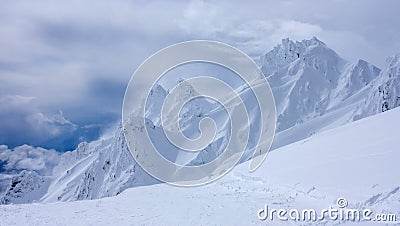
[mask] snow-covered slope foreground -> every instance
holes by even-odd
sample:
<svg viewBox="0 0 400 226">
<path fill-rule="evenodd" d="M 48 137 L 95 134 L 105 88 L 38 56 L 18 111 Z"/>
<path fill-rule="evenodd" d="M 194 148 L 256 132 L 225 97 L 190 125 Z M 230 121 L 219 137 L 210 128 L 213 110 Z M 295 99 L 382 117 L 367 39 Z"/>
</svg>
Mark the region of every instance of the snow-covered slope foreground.
<svg viewBox="0 0 400 226">
<path fill-rule="evenodd" d="M 258 219 L 257 212 L 266 205 L 270 208 L 290 210 L 295 207 L 299 210 L 314 208 L 316 211 L 335 206 L 337 198 L 345 198 L 348 202 L 348 208 L 361 210 L 367 208 L 372 211 L 371 219 L 378 213 L 397 214 L 397 221 L 400 217 L 400 182 L 398 178 L 400 153 L 398 135 L 400 131 L 400 109 L 398 108 L 327 131 L 278 149 L 270 153 L 265 163 L 254 173 L 248 173 L 246 163 L 238 166 L 225 177 L 209 185 L 191 188 L 184 188 L 161 184 L 132 188 L 126 190 L 118 196 L 96 200 L 42 204 L 4 205 L 0 207 L 0 225 L 7 225 L 207 225 L 245 225 L 266 224 L 302 224 L 301 222 L 281 221 L 275 216 L 274 220 L 264 222 Z M 303 224 L 317 224 L 334 225 L 345 222 L 328 220 L 321 222 L 303 222 Z M 364 221 L 362 225 L 369 223 Z"/>
<path fill-rule="evenodd" d="M 346 61 L 317 38 L 297 42 L 285 39 L 273 49 L 260 58 L 261 66 L 272 88 L 277 108 L 278 121 L 277 130 L 272 149 L 276 149 L 319 133 L 396 107 L 400 105 L 400 56 L 396 55 L 388 59 L 386 67 L 382 70 L 362 60 L 352 63 Z M 0 189 L 5 192 L 0 198 L 0 204 L 39 202 L 69 201 L 100 198 L 117 195 L 127 188 L 158 183 L 149 176 L 136 164 L 127 147 L 121 127 L 118 127 L 114 136 L 105 137 L 90 143 L 81 143 L 77 149 L 63 154 L 53 172 L 45 175 L 35 172 L 21 172 L 12 178 L 0 179 L 0 184 L 8 183 L 8 187 Z M 157 147 L 161 147 L 167 153 L 162 153 L 167 159 L 184 164 L 202 164 L 210 161 L 220 154 L 229 138 L 229 122 L 218 105 L 197 98 L 182 109 L 180 121 L 184 134 L 190 137 L 197 137 L 199 121 L 208 116 L 215 119 L 219 130 L 215 141 L 197 155 L 177 155 L 174 146 L 162 139 L 162 128 L 160 127 L 159 110 L 169 89 L 160 85 L 154 87 L 149 97 L 148 111 L 146 113 L 146 126 Z M 178 89 L 183 98 L 175 101 L 183 101 L 197 92 L 192 87 L 184 82 L 179 82 Z M 238 92 L 243 94 L 246 103 L 252 105 L 251 95 L 242 90 L 241 84 L 236 84 Z M 259 117 L 255 114 L 250 114 L 251 125 L 259 128 Z M 260 110 L 254 107 L 251 112 L 256 113 Z M 252 133 L 253 142 L 257 136 Z M 234 78 L 229 83 L 235 84 Z M 223 75 L 230 79 L 229 75 Z"/>
</svg>

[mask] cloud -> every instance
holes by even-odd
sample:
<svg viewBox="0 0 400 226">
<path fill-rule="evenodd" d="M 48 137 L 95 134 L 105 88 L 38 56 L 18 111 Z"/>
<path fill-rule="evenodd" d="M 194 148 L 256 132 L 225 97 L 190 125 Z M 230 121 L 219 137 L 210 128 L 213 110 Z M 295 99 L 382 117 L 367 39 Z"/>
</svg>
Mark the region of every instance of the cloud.
<svg viewBox="0 0 400 226">
<path fill-rule="evenodd" d="M 0 97 L 0 104 L 1 108 L 0 115 L 1 120 L 0 123 L 0 143 L 6 143 L 14 146 L 23 143 L 27 143 L 35 145 L 41 145 L 60 137 L 64 137 L 64 139 L 71 135 L 78 127 L 63 116 L 62 112 L 50 116 L 41 112 L 35 102 L 35 97 L 15 96 L 6 96 L 4 97 Z"/>
<path fill-rule="evenodd" d="M 343 57 L 353 61 L 361 58 L 366 59 L 379 66 L 383 66 L 385 58 L 400 50 L 400 41 L 394 38 L 400 36 L 399 26 L 400 22 L 397 10 L 400 6 L 399 1 L 386 1 L 384 5 L 378 1 L 368 0 L 360 2 L 337 1 L 319 1 L 315 0 L 307 1 L 265 1 L 254 1 L 244 4 L 240 1 L 220 1 L 216 2 L 206 1 L 192 1 L 186 7 L 180 24 L 185 31 L 203 38 L 216 38 L 220 40 L 243 46 L 243 50 L 254 52 L 254 46 L 260 51 L 266 51 L 279 42 L 282 37 L 287 37 L 297 40 L 314 36 L 319 37 L 333 49 L 340 48 L 340 53 Z M 362 44 L 357 43 L 362 40 Z"/>
<path fill-rule="evenodd" d="M 58 163 L 60 158 L 60 154 L 54 150 L 50 150 L 38 147 L 37 148 L 27 145 L 17 147 L 10 149 L 5 145 L 0 145 L 0 160 L 3 164 L 2 168 L 0 168 L 0 172 L 15 173 L 19 172 L 23 170 L 32 170 L 37 172 L 42 175 L 50 175 L 53 169 Z"/>
<path fill-rule="evenodd" d="M 256 59 L 280 42 L 284 38 L 290 38 L 296 40 L 307 39 L 320 34 L 324 31 L 319 25 L 286 18 L 270 18 L 257 15 L 251 16 L 250 12 L 254 12 L 255 9 L 246 5 L 240 6 L 233 4 L 239 8 L 233 10 L 232 5 L 226 5 L 226 2 L 219 3 L 219 5 L 204 1 L 191 1 L 184 10 L 183 19 L 177 23 L 185 35 L 199 39 L 212 39 L 230 44 L 240 49 Z M 236 15 L 236 11 L 242 7 L 246 9 L 238 12 L 240 16 Z M 241 14 L 247 9 L 249 14 Z"/>
<path fill-rule="evenodd" d="M 0 97 L 15 96 L 34 96 L 36 104 L 42 114 L 31 115 L 31 121 L 41 121 L 46 125 L 44 116 L 49 118 L 61 109 L 65 116 L 78 125 L 96 124 L 105 127 L 112 121 L 119 120 L 124 90 L 135 68 L 147 57 L 155 51 L 176 41 L 176 29 L 172 29 L 171 21 L 175 21 L 175 16 L 173 4 L 161 3 L 120 2 L 113 4 L 103 1 L 82 4 L 78 1 L 56 4 L 51 1 L 44 1 L 33 3 L 27 1 L 18 3 L 11 1 L 0 7 L 0 75 Z M 167 16 L 164 12 L 168 6 L 170 14 L 167 19 L 155 17 L 152 13 Z"/>
</svg>

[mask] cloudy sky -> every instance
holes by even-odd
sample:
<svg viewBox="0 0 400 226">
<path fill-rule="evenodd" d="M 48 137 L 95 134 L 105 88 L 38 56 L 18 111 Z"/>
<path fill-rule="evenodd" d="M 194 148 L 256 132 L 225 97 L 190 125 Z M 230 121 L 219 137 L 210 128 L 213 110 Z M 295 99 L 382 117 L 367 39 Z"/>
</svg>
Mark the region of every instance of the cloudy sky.
<svg viewBox="0 0 400 226">
<path fill-rule="evenodd" d="M 400 2 L 394 1 L 252 1 L 150 1 L 62 1 L 21 1 L 5 0 L 0 2 L 0 144 L 5 144 L 3 150 L 24 144 L 55 149 L 59 151 L 73 149 L 79 141 L 95 139 L 104 130 L 113 126 L 120 119 L 123 96 L 128 81 L 137 66 L 150 55 L 161 48 L 180 41 L 196 39 L 209 39 L 222 41 L 235 46 L 255 58 L 269 50 L 284 38 L 299 40 L 316 36 L 346 59 L 352 61 L 362 58 L 382 68 L 387 57 L 400 51 L 400 20 L 398 14 Z"/>
</svg>

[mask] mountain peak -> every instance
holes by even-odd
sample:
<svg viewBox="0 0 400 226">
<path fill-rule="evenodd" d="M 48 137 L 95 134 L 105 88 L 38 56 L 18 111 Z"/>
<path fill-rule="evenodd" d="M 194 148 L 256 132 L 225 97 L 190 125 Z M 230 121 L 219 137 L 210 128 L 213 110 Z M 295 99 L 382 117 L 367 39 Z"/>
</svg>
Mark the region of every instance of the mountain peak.
<svg viewBox="0 0 400 226">
<path fill-rule="evenodd" d="M 386 63 L 389 68 L 400 66 L 400 53 L 397 53 L 391 56 L 387 59 L 386 58 Z"/>
<path fill-rule="evenodd" d="M 279 44 L 283 47 L 291 46 L 306 47 L 317 45 L 325 46 L 327 45 L 316 37 L 314 36 L 310 39 L 304 39 L 301 41 L 294 41 L 289 38 L 282 39 L 281 44 Z M 278 46 L 279 48 L 279 45 Z"/>
<path fill-rule="evenodd" d="M 309 41 L 309 42 L 313 44 L 311 45 L 322 45 L 326 46 L 327 45 L 316 37 L 314 35 L 313 38 L 309 40 L 302 40 L 305 41 Z"/>
<path fill-rule="evenodd" d="M 318 45 L 322 46 L 326 46 L 327 45 L 316 37 L 314 36 L 310 39 L 304 39 L 300 41 L 294 41 L 289 38 L 286 38 L 282 39 L 281 44 L 278 45 L 277 48 L 286 48 L 295 47 L 299 48 L 301 47 L 306 48 L 312 46 Z"/>
<path fill-rule="evenodd" d="M 306 51 L 315 47 L 321 47 L 330 49 L 326 47 L 325 43 L 321 41 L 315 37 L 310 38 L 312 39 L 305 39 L 301 41 L 294 41 L 288 38 L 282 39 L 281 43 L 274 47 L 271 51 L 267 52 L 264 56 L 261 57 L 262 70 L 267 76 L 271 74 L 278 69 L 295 61 L 303 57 Z"/>
<path fill-rule="evenodd" d="M 359 59 L 357 62 L 358 65 L 367 65 L 368 63 L 368 62 L 362 59 Z"/>
</svg>

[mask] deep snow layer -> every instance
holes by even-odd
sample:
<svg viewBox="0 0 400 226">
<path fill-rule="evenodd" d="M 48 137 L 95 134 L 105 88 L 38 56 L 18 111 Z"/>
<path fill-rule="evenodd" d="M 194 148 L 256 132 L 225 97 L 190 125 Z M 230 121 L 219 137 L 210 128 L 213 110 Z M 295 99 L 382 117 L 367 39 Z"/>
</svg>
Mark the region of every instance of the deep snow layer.
<svg viewBox="0 0 400 226">
<path fill-rule="evenodd" d="M 369 208 L 375 213 L 396 213 L 399 220 L 400 214 L 400 183 L 397 178 L 400 167 L 398 161 L 400 157 L 398 134 L 400 133 L 400 109 L 398 108 L 339 127 L 283 147 L 271 152 L 266 161 L 255 173 L 248 173 L 248 163 L 246 162 L 238 166 L 225 177 L 209 185 L 191 188 L 183 188 L 162 184 L 132 188 L 126 190 L 118 196 L 96 200 L 39 204 L 5 205 L 0 206 L 0 225 L 169 225 L 215 225 L 242 225 L 271 223 L 258 220 L 256 212 L 266 204 L 271 208 L 299 208 L 314 208 L 318 210 L 334 206 L 337 198 L 343 197 L 348 200 L 350 208 L 362 209 Z M 295 223 L 276 220 L 273 224 Z M 344 222 L 318 222 L 330 225 Z"/>
</svg>

